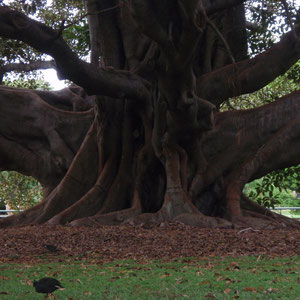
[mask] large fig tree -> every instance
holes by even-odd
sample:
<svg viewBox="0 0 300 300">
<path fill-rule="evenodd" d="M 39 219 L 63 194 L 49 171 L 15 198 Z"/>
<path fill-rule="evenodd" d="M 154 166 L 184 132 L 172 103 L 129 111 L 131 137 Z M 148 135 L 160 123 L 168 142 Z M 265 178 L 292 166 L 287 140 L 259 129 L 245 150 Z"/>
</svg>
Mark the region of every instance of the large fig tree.
<svg viewBox="0 0 300 300">
<path fill-rule="evenodd" d="M 64 32 L 77 24 L 64 19 L 57 29 L 30 18 L 21 12 L 4 5 L 0 6 L 0 36 L 6 41 L 20 41 L 38 51 L 51 56 L 55 60 L 48 62 L 38 61 L 23 65 L 21 70 L 55 67 L 60 77 L 74 82 L 70 87 L 57 92 L 35 91 L 0 86 L 0 169 L 17 171 L 35 177 L 43 186 L 46 195 L 41 203 L 19 214 L 1 220 L 0 227 L 34 224 L 62 224 L 90 226 L 94 225 L 127 223 L 138 224 L 177 221 L 197 226 L 271 228 L 285 226 L 299 226 L 297 222 L 275 214 L 244 196 L 242 191 L 245 184 L 272 171 L 300 163 L 300 91 L 287 95 L 274 102 L 254 109 L 219 112 L 220 105 L 230 98 L 256 91 L 286 72 L 300 57 L 300 27 L 293 23 L 295 19 L 286 1 L 272 1 L 283 11 L 290 29 L 278 42 L 254 56 L 248 57 L 247 27 L 259 31 L 259 25 L 246 22 L 245 4 L 255 5 L 260 1 L 226 0 L 85 0 L 82 9 L 88 20 L 90 44 L 90 61 L 82 60 L 64 38 Z M 3 63 L 0 69 L 4 73 L 13 69 L 14 65 Z"/>
</svg>

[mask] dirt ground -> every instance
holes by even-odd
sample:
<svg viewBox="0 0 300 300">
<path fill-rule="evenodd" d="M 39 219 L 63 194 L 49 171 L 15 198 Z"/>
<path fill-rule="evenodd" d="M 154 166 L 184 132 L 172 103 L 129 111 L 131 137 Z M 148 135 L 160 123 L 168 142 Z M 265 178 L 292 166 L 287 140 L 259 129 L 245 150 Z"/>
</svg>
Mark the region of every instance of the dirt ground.
<svg viewBox="0 0 300 300">
<path fill-rule="evenodd" d="M 86 227 L 73 227 L 59 226 L 55 227 L 39 226 L 31 226 L 20 228 L 0 229 L 0 262 L 20 262 L 49 260 L 54 261 L 60 261 L 63 257 L 82 259 L 95 256 L 104 261 L 109 261 L 117 259 L 134 259 L 138 260 L 159 259 L 168 260 L 181 257 L 235 256 L 250 255 L 291 256 L 300 254 L 300 230 L 267 230 L 255 231 L 251 228 L 244 230 L 226 229 L 203 229 L 189 226 L 178 223 L 172 223 L 159 226 L 136 227 L 128 225 L 116 226 Z M 55 245 L 59 251 L 53 253 L 45 248 L 45 244 Z"/>
</svg>

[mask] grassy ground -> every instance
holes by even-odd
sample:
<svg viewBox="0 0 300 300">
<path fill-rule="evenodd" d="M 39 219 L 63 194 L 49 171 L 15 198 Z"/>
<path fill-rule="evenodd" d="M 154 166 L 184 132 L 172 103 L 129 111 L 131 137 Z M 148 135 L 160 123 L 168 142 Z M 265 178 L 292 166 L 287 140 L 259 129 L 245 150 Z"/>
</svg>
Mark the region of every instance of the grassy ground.
<svg viewBox="0 0 300 300">
<path fill-rule="evenodd" d="M 179 259 L 171 262 L 153 261 L 142 262 L 128 261 L 116 261 L 112 263 L 102 263 L 100 259 L 80 260 L 76 261 L 63 258 L 60 263 L 26 264 L 0 263 L 0 299 L 43 299 L 43 295 L 37 294 L 32 286 L 32 281 L 47 276 L 58 278 L 66 290 L 54 292 L 58 299 L 131 299 L 239 299 L 300 299 L 300 257 L 280 258 L 272 258 L 260 256 L 256 257 L 247 257 L 233 258 Z"/>
<path fill-rule="evenodd" d="M 272 210 L 275 212 L 283 215 L 290 218 L 300 218 L 300 212 L 299 210 L 295 211 L 294 209 L 294 211 L 288 210 L 282 210 L 281 212 L 278 210 Z"/>
</svg>

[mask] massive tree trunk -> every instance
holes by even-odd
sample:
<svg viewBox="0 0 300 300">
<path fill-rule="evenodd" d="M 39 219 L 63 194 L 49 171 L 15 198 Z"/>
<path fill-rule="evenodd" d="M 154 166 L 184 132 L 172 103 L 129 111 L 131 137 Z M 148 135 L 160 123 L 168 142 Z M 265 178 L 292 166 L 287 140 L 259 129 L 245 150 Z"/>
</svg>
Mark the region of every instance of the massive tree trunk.
<svg viewBox="0 0 300 300">
<path fill-rule="evenodd" d="M 230 97 L 257 90 L 284 72 L 300 58 L 299 28 L 283 37 L 281 41 L 266 52 L 251 59 L 246 58 L 247 46 L 244 9 L 241 0 L 223 1 L 160 1 L 152 0 L 134 1 L 102 1 L 88 0 L 85 5 L 90 13 L 91 63 L 83 62 L 72 52 L 59 34 L 47 27 L 5 7 L 0 7 L 0 35 L 21 40 L 53 57 L 61 77 L 68 78 L 85 90 L 74 87 L 58 92 L 26 91 L 0 87 L 0 169 L 15 170 L 36 177 L 46 190 L 45 198 L 40 204 L 17 215 L 1 220 L 0 227 L 43 223 L 93 226 L 101 224 L 140 223 L 178 221 L 197 226 L 270 228 L 286 226 L 299 226 L 297 222 L 277 215 L 246 198 L 241 191 L 246 183 L 271 171 L 299 163 L 299 110 L 300 92 L 295 93 L 256 109 L 241 111 L 218 112 L 219 105 Z M 16 126 L 17 119 L 23 126 Z"/>
</svg>

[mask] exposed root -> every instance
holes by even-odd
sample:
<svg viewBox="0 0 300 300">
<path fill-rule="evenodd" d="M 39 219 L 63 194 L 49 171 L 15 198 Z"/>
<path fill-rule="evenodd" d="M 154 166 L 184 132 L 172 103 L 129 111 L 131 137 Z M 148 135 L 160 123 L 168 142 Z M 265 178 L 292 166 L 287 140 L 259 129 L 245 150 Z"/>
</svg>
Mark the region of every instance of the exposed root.
<svg viewBox="0 0 300 300">
<path fill-rule="evenodd" d="M 220 218 L 196 214 L 188 214 L 187 213 L 179 215 L 172 220 L 183 223 L 187 225 L 204 228 L 232 228 L 233 224 L 230 222 L 224 219 Z"/>
<path fill-rule="evenodd" d="M 186 151 L 175 143 L 168 140 L 155 148 L 149 143 L 141 149 L 138 156 L 134 155 L 134 149 L 127 145 L 122 148 L 122 153 L 114 143 L 114 151 L 107 151 L 104 159 L 100 158 L 103 154 L 96 142 L 94 129 L 91 127 L 84 146 L 77 154 L 68 172 L 61 182 L 42 203 L 17 215 L 0 220 L 0 227 L 24 226 L 30 224 L 37 224 L 46 223 L 50 225 L 65 224 L 72 226 L 88 226 L 115 225 L 126 223 L 136 225 L 171 222 L 179 222 L 193 226 L 205 228 L 253 228 L 253 230 L 287 228 L 300 228 L 300 222 L 276 214 L 252 201 L 241 194 L 242 188 L 250 175 L 258 168 L 257 157 L 243 166 L 243 170 L 235 170 L 228 179 L 226 188 L 227 212 L 222 216 L 221 208 L 213 217 L 202 214 L 192 202 L 190 197 L 199 197 L 197 185 L 203 186 L 204 175 L 201 171 L 201 163 L 192 173 L 189 191 L 187 162 L 189 158 Z M 126 122 L 123 145 L 133 137 L 132 132 L 133 128 L 132 124 Z M 114 134 L 119 137 L 119 127 L 115 130 L 108 130 L 109 135 Z M 154 154 L 154 150 L 159 151 L 160 163 Z M 133 165 L 137 165 L 137 170 L 132 171 Z M 222 203 L 216 200 L 216 204 L 222 207 Z"/>
<path fill-rule="evenodd" d="M 162 211 L 159 211 L 155 213 L 144 213 L 134 217 L 128 219 L 123 222 L 125 224 L 130 223 L 128 224 L 135 225 L 154 224 L 159 224 L 163 222 L 170 222 L 171 220 L 168 216 L 164 215 Z"/>
<path fill-rule="evenodd" d="M 78 219 L 73 221 L 68 224 L 70 226 L 89 226 L 110 225 L 118 225 L 131 218 L 135 216 L 137 216 L 141 213 L 140 209 L 136 208 L 130 208 L 124 210 L 110 213 L 101 215 L 95 215 L 95 216 Z"/>
<path fill-rule="evenodd" d="M 147 225 L 174 222 L 179 222 L 187 225 L 204 228 L 231 228 L 240 229 L 251 228 L 254 230 L 266 230 L 294 228 L 300 229 L 300 222 L 275 213 L 271 216 L 269 216 L 252 211 L 242 210 L 243 216 L 233 218 L 229 221 L 223 218 L 206 216 L 200 213 L 187 212 L 183 209 L 180 210 L 185 212 L 178 214 L 170 214 L 170 210 L 168 210 L 163 206 L 157 213 L 142 213 L 140 208 L 132 208 L 101 215 L 99 214 L 94 216 L 77 219 L 67 224 L 69 226 L 90 226 L 113 225 L 119 225 L 125 223 L 135 225 Z M 17 226 L 23 226 L 35 223 L 36 217 L 42 208 L 39 205 L 16 215 L 0 220 L 0 228 L 5 228 Z M 172 208 L 172 212 L 177 211 Z M 46 224 L 52 225 L 51 222 Z"/>
<path fill-rule="evenodd" d="M 285 216 L 270 211 L 270 213 L 273 215 L 263 215 L 254 211 L 244 211 L 244 216 L 247 217 L 253 217 L 255 218 L 267 220 L 273 223 L 275 222 L 275 223 L 279 224 L 279 227 L 283 227 L 300 228 L 300 222 L 296 219 L 289 218 Z"/>
<path fill-rule="evenodd" d="M 257 230 L 268 229 L 277 229 L 296 228 L 300 228 L 300 223 L 298 220 L 285 217 L 275 213 L 272 213 L 272 215 L 267 215 L 259 213 L 252 211 L 242 210 L 243 215 L 238 217 L 232 217 L 231 220 L 234 225 L 234 228 L 248 228 L 250 227 Z"/>
<path fill-rule="evenodd" d="M 106 198 L 107 192 L 113 180 L 113 171 L 115 168 L 113 165 L 114 160 L 109 160 L 104 167 L 104 169 L 100 176 L 97 180 L 96 184 L 80 199 L 72 205 L 54 216 L 47 223 L 50 225 L 54 225 L 65 224 L 77 219 L 91 216 L 98 212 L 101 209 L 102 205 Z"/>
<path fill-rule="evenodd" d="M 245 194 L 242 194 L 241 199 L 241 207 L 243 210 L 244 211 L 252 211 L 260 214 L 261 215 L 269 216 L 273 217 L 274 215 L 274 213 L 270 210 L 267 208 L 260 205 L 244 195 Z"/>
<path fill-rule="evenodd" d="M 234 228 L 238 229 L 241 228 L 248 228 L 250 227 L 256 230 L 269 230 L 287 228 L 286 224 L 284 223 L 279 222 L 275 220 L 269 220 L 262 218 L 252 217 L 248 217 L 244 216 L 242 217 L 235 217 L 233 218 Z"/>
<path fill-rule="evenodd" d="M 6 228 L 18 226 L 24 226 L 32 224 L 35 224 L 36 222 L 37 217 L 41 214 L 46 203 L 44 202 L 43 202 L 39 204 L 26 210 L 15 215 L 10 216 L 5 218 L 1 218 L 0 221 L 0 228 Z"/>
</svg>

